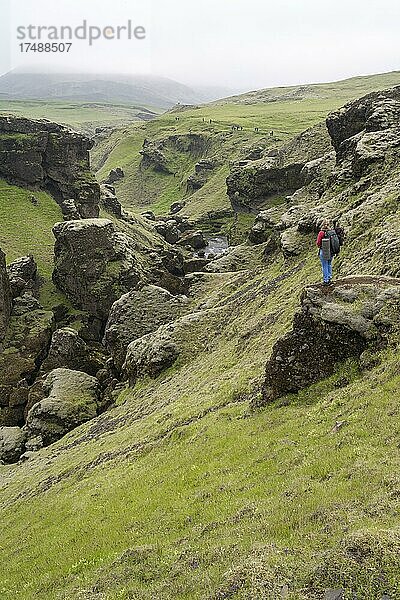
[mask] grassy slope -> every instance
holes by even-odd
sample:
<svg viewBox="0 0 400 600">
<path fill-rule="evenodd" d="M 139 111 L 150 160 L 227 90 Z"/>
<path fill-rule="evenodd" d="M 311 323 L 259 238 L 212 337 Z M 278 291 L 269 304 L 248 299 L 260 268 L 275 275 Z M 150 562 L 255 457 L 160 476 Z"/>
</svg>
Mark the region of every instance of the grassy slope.
<svg viewBox="0 0 400 600">
<path fill-rule="evenodd" d="M 15 100 L 11 101 L 5 100 L 0 100 L 0 114 L 9 113 L 30 118 L 37 119 L 45 118 L 52 121 L 65 124 L 82 131 L 93 133 L 95 127 L 110 125 L 120 127 L 129 122 L 138 120 L 137 114 L 144 109 L 141 107 L 137 107 L 126 104 L 83 103 L 55 101 Z M 158 109 L 150 107 L 145 107 L 157 113 Z"/>
<path fill-rule="evenodd" d="M 53 256 L 54 238 L 51 230 L 55 223 L 62 220 L 61 210 L 52 197 L 44 192 L 35 192 L 12 185 L 0 179 L 0 246 L 6 254 L 8 263 L 21 256 L 31 254 L 35 256 L 41 274 L 47 276 L 51 275 L 53 263 Z M 30 199 L 33 194 L 39 201 L 37 206 L 33 205 Z"/>
<path fill-rule="evenodd" d="M 300 86 L 312 91 L 304 91 L 304 99 L 288 100 L 278 99 L 294 88 L 274 88 L 227 99 L 193 109 L 161 115 L 158 119 L 145 125 L 117 131 L 93 150 L 93 162 L 100 179 L 104 178 L 111 169 L 119 166 L 124 169 L 126 178 L 116 184 L 119 197 L 130 210 L 152 209 L 157 213 L 166 213 L 172 202 L 182 200 L 186 195 L 186 181 L 198 158 L 181 154 L 181 162 L 177 169 L 177 176 L 159 174 L 150 169 L 144 171 L 139 169 L 141 157 L 139 153 L 144 139 L 160 139 L 173 134 L 186 134 L 190 131 L 212 134 L 214 143 L 208 154 L 220 158 L 223 164 L 204 187 L 186 199 L 187 205 L 183 212 L 196 220 L 201 220 L 211 210 L 226 209 L 230 207 L 224 184 L 229 162 L 246 154 L 250 148 L 260 145 L 264 147 L 276 145 L 324 119 L 329 112 L 341 106 L 348 101 L 371 91 L 400 84 L 400 72 L 356 78 L 330 84 L 319 84 L 315 86 Z M 232 125 L 243 126 L 243 131 L 231 132 Z M 270 130 L 274 131 L 274 139 L 267 136 Z M 271 97 L 277 97 L 278 101 L 271 102 Z M 259 126 L 259 133 L 253 130 Z"/>
<path fill-rule="evenodd" d="M 52 228 L 55 223 L 63 220 L 61 209 L 50 195 L 42 191 L 33 191 L 13 185 L 0 179 L 0 246 L 6 255 L 7 264 L 22 256 L 33 254 L 38 265 L 39 273 L 44 279 L 40 300 L 45 307 L 49 308 L 59 303 L 69 304 L 65 297 L 54 288 L 51 279 L 54 257 L 53 251 L 54 247 L 54 237 L 52 233 Z M 33 194 L 39 201 L 38 205 L 33 205 L 30 200 Z"/>
<path fill-rule="evenodd" d="M 238 157 L 255 146 L 273 146 L 289 139 L 296 134 L 324 119 L 328 112 L 344 104 L 342 99 L 330 99 L 241 106 L 228 104 L 215 106 L 208 105 L 178 113 L 179 121 L 176 120 L 177 113 L 167 113 L 141 127 L 134 127 L 113 133 L 107 141 L 101 144 L 92 151 L 94 167 L 99 167 L 98 176 L 101 181 L 113 167 L 123 167 L 126 177 L 116 185 L 119 198 L 131 210 L 142 210 L 147 207 L 158 213 L 167 212 L 172 202 L 180 200 L 186 196 L 186 181 L 199 157 L 182 154 L 177 157 L 177 176 L 155 173 L 152 169 L 140 170 L 141 155 L 139 153 L 144 139 L 161 139 L 174 134 L 200 133 L 210 135 L 212 140 L 212 147 L 208 155 L 217 157 L 222 161 L 222 165 L 204 187 L 188 198 L 184 213 L 195 219 L 203 217 L 209 210 L 226 209 L 230 207 L 229 200 L 225 191 L 225 180 L 228 173 L 228 162 Z M 242 126 L 244 130 L 231 132 L 232 125 Z M 274 130 L 275 135 L 272 139 L 267 135 L 270 130 Z M 260 128 L 259 132 L 253 131 L 256 126 Z"/>
<path fill-rule="evenodd" d="M 254 414 L 249 413 L 247 400 L 256 393 L 267 357 L 276 338 L 289 328 L 302 285 L 317 278 L 317 267 L 313 251 L 285 265 L 282 259 L 243 275 L 214 275 L 201 291 L 222 314 L 197 333 L 181 361 L 155 381 L 145 380 L 121 395 L 118 407 L 87 426 L 78 429 L 25 465 L 0 468 L 2 540 L 0 552 L 2 598 L 8 599 L 111 598 L 151 600 L 225 598 L 277 599 L 282 584 L 289 583 L 291 599 L 307 597 L 300 591 L 312 581 L 315 589 L 346 584 L 362 593 L 363 600 L 376 600 L 378 590 L 400 594 L 397 576 L 400 560 L 391 550 L 390 531 L 398 522 L 399 496 L 398 414 L 399 357 L 388 350 L 383 363 L 361 379 L 351 363 L 343 366 L 333 378 Z M 325 574 L 330 555 L 341 561 L 341 539 L 354 533 L 369 557 L 368 544 L 380 544 L 379 554 L 371 553 L 364 572 L 343 560 L 342 579 Z M 351 383 L 338 390 L 334 382 L 345 374 Z M 292 272 L 278 285 L 270 282 L 285 270 Z M 335 433 L 332 429 L 338 420 L 346 424 Z"/>
<path fill-rule="evenodd" d="M 400 361 L 394 350 L 388 350 L 377 367 L 360 377 L 352 363 L 344 364 L 333 378 L 255 413 L 249 413 L 247 400 L 256 394 L 273 342 L 289 328 L 302 286 L 320 277 L 311 236 L 308 253 L 286 262 L 281 258 L 267 265 L 259 263 L 251 273 L 211 275 L 199 289 L 198 304 L 205 300 L 215 308 L 176 365 L 154 381 L 146 379 L 120 396 L 119 406 L 86 426 L 79 428 L 23 466 L 0 467 L 0 591 L 5 600 L 68 599 L 124 600 L 215 599 L 255 600 L 280 598 L 282 585 L 289 584 L 288 599 L 319 598 L 317 590 L 345 585 L 365 600 L 376 600 L 384 592 L 400 598 L 398 574 L 400 550 L 393 532 L 398 525 L 400 491 L 398 442 L 399 426 L 398 398 Z M 350 384 L 340 389 L 334 384 L 345 375 Z M 276 278 L 286 271 L 288 278 L 276 283 Z M 345 423 L 335 432 L 337 421 Z"/>
<path fill-rule="evenodd" d="M 295 94 L 305 98 L 316 97 L 321 98 L 346 97 L 350 94 L 353 99 L 360 97 L 370 92 L 392 87 L 400 84 L 400 71 L 394 71 L 375 75 L 359 76 L 334 82 L 311 84 L 264 89 L 233 96 L 227 100 L 235 103 L 265 101 L 267 102 L 283 96 Z M 214 103 L 220 103 L 219 100 Z"/>
</svg>

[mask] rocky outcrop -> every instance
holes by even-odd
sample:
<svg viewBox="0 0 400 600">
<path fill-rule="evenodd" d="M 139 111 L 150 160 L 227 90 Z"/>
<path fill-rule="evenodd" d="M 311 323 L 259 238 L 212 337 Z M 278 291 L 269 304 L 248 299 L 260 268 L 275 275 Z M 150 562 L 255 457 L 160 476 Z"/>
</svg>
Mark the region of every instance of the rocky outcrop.
<svg viewBox="0 0 400 600">
<path fill-rule="evenodd" d="M 79 371 L 64 369 L 54 369 L 47 377 L 43 386 L 43 398 L 30 409 L 27 418 L 25 429 L 28 438 L 27 449 L 34 449 L 51 444 L 76 427 L 96 416 L 99 409 L 99 383 L 97 379 Z"/>
<path fill-rule="evenodd" d="M 188 308 L 188 299 L 184 296 L 173 296 L 165 289 L 152 285 L 146 285 L 140 289 L 130 291 L 113 304 L 105 330 L 104 343 L 113 358 L 116 368 L 120 371 L 124 362 L 128 345 L 133 341 L 150 332 L 154 331 L 161 325 L 174 320 L 185 312 Z"/>
<path fill-rule="evenodd" d="M 114 224 L 106 219 L 87 219 L 83 220 L 59 223 L 54 226 L 53 231 L 56 239 L 55 248 L 55 265 L 53 273 L 53 281 L 58 288 L 63 291 L 75 306 L 86 311 L 93 317 L 101 322 L 106 320 L 112 304 L 125 293 L 136 286 L 141 277 L 134 251 L 133 242 L 129 236 L 116 230 Z"/>
<path fill-rule="evenodd" d="M 111 185 L 105 184 L 100 185 L 100 203 L 103 208 L 110 213 L 113 214 L 119 218 L 122 218 L 123 212 L 122 206 L 117 197 L 115 192 L 115 188 Z"/>
<path fill-rule="evenodd" d="M 20 427 L 0 427 L 0 463 L 13 463 L 17 461 L 25 450 L 26 434 Z"/>
<path fill-rule="evenodd" d="M 36 262 L 33 256 L 29 254 L 29 256 L 22 257 L 12 262 L 8 267 L 8 271 L 11 289 L 12 297 L 15 298 L 29 292 L 29 293 L 33 294 L 37 293 L 40 284 Z"/>
<path fill-rule="evenodd" d="M 358 358 L 368 348 L 378 348 L 385 344 L 388 337 L 400 328 L 400 280 L 392 278 L 358 277 L 350 277 L 338 281 L 329 288 L 320 285 L 310 286 L 304 290 L 301 300 L 301 310 L 294 316 L 293 330 L 276 343 L 266 369 L 262 402 L 267 403 L 287 393 L 296 392 L 312 384 L 333 374 L 338 364 L 350 357 Z"/>
<path fill-rule="evenodd" d="M 200 230 L 196 231 L 192 230 L 188 230 L 181 236 L 178 243 L 182 246 L 187 246 L 192 249 L 196 250 L 204 248 L 208 245 L 204 238 L 203 232 Z"/>
<path fill-rule="evenodd" d="M 60 204 L 65 200 L 71 199 L 75 201 L 80 216 L 85 218 L 98 216 L 99 208 L 99 186 L 90 170 L 89 161 L 89 150 L 93 147 L 93 142 L 84 136 L 60 125 L 43 120 L 33 120 L 12 116 L 0 116 L 0 175 L 10 181 L 18 184 L 38 187 L 49 191 Z"/>
<path fill-rule="evenodd" d="M 375 92 L 349 103 L 337 111 L 330 114 L 327 119 L 327 127 L 336 151 L 338 168 L 342 178 L 346 176 L 359 178 L 366 173 L 370 165 L 381 162 L 393 156 L 400 157 L 400 124 L 399 120 L 400 102 L 400 86 L 394 88 L 380 92 Z"/>
<path fill-rule="evenodd" d="M 76 330 L 70 327 L 64 327 L 58 329 L 53 333 L 49 350 L 46 358 L 41 366 L 41 372 L 49 372 L 57 368 L 67 368 L 71 370 L 79 370 L 94 376 L 100 369 L 104 368 L 106 358 L 104 353 L 98 348 L 89 345 L 81 338 Z"/>
<path fill-rule="evenodd" d="M 227 179 L 227 191 L 233 208 L 243 210 L 253 209 L 266 203 L 275 196 L 284 196 L 291 195 L 297 190 L 305 185 L 309 179 L 309 169 L 305 168 L 307 164 L 331 152 L 331 145 L 326 126 L 322 124 L 307 130 L 282 147 L 271 151 L 258 161 L 243 161 L 232 165 L 231 172 Z"/>
<path fill-rule="evenodd" d="M 111 185 L 120 180 L 124 178 L 125 175 L 123 170 L 119 167 L 115 167 L 117 168 L 111 170 L 108 175 L 105 181 L 104 182 L 105 184 L 109 184 Z"/>
<path fill-rule="evenodd" d="M 9 322 L 11 313 L 11 293 L 9 279 L 7 272 L 5 260 L 5 255 L 0 248 L 0 350 L 2 341 L 4 339 Z"/>
<path fill-rule="evenodd" d="M 192 357 L 206 348 L 209 331 L 220 327 L 221 309 L 199 311 L 182 316 L 175 321 L 161 326 L 156 330 L 134 341 L 129 344 L 123 369 L 123 374 L 133 386 L 140 377 L 147 376 L 154 378 L 161 374 L 166 369 L 172 366 L 178 358 L 183 362 L 188 356 Z"/>
<path fill-rule="evenodd" d="M 208 159 L 203 159 L 196 163 L 194 167 L 194 173 L 188 177 L 187 182 L 187 191 L 189 195 L 200 189 L 206 184 L 208 180 L 212 175 L 216 168 L 220 165 L 220 161 L 216 159 Z"/>
<path fill-rule="evenodd" d="M 9 426 L 22 425 L 24 421 L 24 413 L 28 398 L 28 387 L 32 384 L 47 353 L 54 325 L 54 316 L 52 312 L 44 310 L 34 297 L 26 295 L 15 300 L 6 335 L 3 341 L 3 349 L 0 355 L 0 426 Z"/>
<path fill-rule="evenodd" d="M 162 139 L 154 140 L 145 139 L 140 154 L 142 155 L 141 168 L 145 169 L 150 168 L 157 172 L 172 175 L 176 172 L 176 161 L 173 156 L 177 154 L 191 155 L 194 157 L 200 157 L 211 147 L 211 140 L 209 136 L 205 134 L 196 133 L 180 134 L 168 136 Z"/>
</svg>

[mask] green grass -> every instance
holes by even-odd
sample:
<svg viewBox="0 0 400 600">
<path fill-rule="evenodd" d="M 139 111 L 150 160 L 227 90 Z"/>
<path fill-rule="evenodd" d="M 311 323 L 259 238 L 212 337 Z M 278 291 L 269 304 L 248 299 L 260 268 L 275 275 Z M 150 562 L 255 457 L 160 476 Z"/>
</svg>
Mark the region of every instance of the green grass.
<svg viewBox="0 0 400 600">
<path fill-rule="evenodd" d="M 2 527 L 0 553 L 2 598 L 22 600 L 88 598 L 159 600 L 214 598 L 217 590 L 237 589 L 231 597 L 256 600 L 279 598 L 281 584 L 289 584 L 290 599 L 312 598 L 303 591 L 324 589 L 329 574 L 331 587 L 340 587 L 342 579 L 365 600 L 376 600 L 377 591 L 397 595 L 399 559 L 390 551 L 392 531 L 398 524 L 399 495 L 397 432 L 399 425 L 397 391 L 400 383 L 398 354 L 387 349 L 380 365 L 361 377 L 351 362 L 342 366 L 332 378 L 252 414 L 247 402 L 256 395 L 273 342 L 289 328 L 302 286 L 318 277 L 319 268 L 311 251 L 303 267 L 295 260 L 286 263 L 281 259 L 243 275 L 211 275 L 198 293 L 197 302 L 208 300 L 214 308 L 175 365 L 156 380 L 142 379 L 135 389 L 122 392 L 117 408 L 101 417 L 96 430 L 89 424 L 78 429 L 25 465 L 0 468 L 0 500 Z M 353 565 L 342 546 L 353 534 L 375 550 L 368 549 L 365 560 Z M 284 281 L 270 289 L 269 283 L 281 273 L 298 265 Z M 350 384 L 338 390 L 334 383 L 345 374 Z M 329 572 L 330 556 L 339 562 L 338 570 Z M 334 434 L 335 422 L 344 421 L 345 425 Z"/>
<path fill-rule="evenodd" d="M 127 104 L 93 103 L 85 102 L 50 101 L 33 100 L 0 100 L 0 113 L 5 114 L 11 114 L 36 119 L 40 119 L 44 118 L 55 122 L 65 124 L 88 133 L 93 133 L 96 127 L 105 126 L 122 126 L 127 123 L 132 122 L 143 123 L 138 118 L 137 114 L 148 108 L 158 114 L 159 110 L 152 107 L 138 107 Z"/>
<path fill-rule="evenodd" d="M 121 201 L 132 211 L 153 210 L 157 213 L 166 213 L 173 202 L 184 199 L 187 204 L 184 213 L 194 220 L 202 220 L 210 210 L 222 210 L 231 208 L 225 189 L 225 179 L 229 172 L 228 162 L 246 154 L 252 147 L 260 145 L 266 147 L 279 145 L 305 129 L 323 120 L 329 112 L 343 104 L 341 99 L 252 104 L 248 106 L 231 104 L 217 105 L 207 105 L 177 113 L 166 113 L 144 126 L 127 128 L 115 132 L 92 151 L 93 166 L 98 170 L 98 180 L 104 179 L 110 170 L 119 166 L 125 171 L 125 178 L 116 184 L 117 192 Z M 194 172 L 194 164 L 202 157 L 176 151 L 167 156 L 172 171 L 176 171 L 176 176 L 157 173 L 151 168 L 142 169 L 140 152 L 144 139 L 159 140 L 175 135 L 187 135 L 195 132 L 205 136 L 211 141 L 208 149 L 204 151 L 204 157 L 215 157 L 222 163 L 203 188 L 188 197 L 186 189 L 187 177 Z M 232 132 L 232 125 L 241 125 L 243 130 Z M 274 138 L 267 135 L 274 129 Z M 261 129 L 255 133 L 256 125 Z"/>
<path fill-rule="evenodd" d="M 52 233 L 52 227 L 57 222 L 62 221 L 61 209 L 50 195 L 42 191 L 33 191 L 12 185 L 0 179 L 0 246 L 6 254 L 7 263 L 27 254 L 33 254 L 38 264 L 40 272 L 43 276 L 50 276 L 53 268 L 53 259 L 54 237 Z M 33 194 L 39 201 L 37 207 L 29 200 Z"/>
<path fill-rule="evenodd" d="M 310 98 L 328 99 L 337 98 L 355 99 L 371 92 L 393 87 L 400 84 L 400 70 L 381 74 L 354 77 L 347 79 L 333 82 L 263 89 L 234 96 L 229 99 L 231 103 L 270 102 L 285 98 L 289 98 L 294 95 L 299 98 L 305 99 Z M 224 103 L 226 100 L 217 100 L 215 104 Z"/>
</svg>

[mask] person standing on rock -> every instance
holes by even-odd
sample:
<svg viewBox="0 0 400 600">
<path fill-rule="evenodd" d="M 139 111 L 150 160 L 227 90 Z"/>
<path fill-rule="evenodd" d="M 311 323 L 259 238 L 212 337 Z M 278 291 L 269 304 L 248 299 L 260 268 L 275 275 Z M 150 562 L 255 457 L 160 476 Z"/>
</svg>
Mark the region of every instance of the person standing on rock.
<svg viewBox="0 0 400 600">
<path fill-rule="evenodd" d="M 316 243 L 319 250 L 319 256 L 322 268 L 323 282 L 324 285 L 330 285 L 332 281 L 332 263 L 334 256 L 338 254 L 340 250 L 340 244 L 338 236 L 328 220 L 324 220 L 321 226 L 321 230 L 319 231 Z"/>
</svg>

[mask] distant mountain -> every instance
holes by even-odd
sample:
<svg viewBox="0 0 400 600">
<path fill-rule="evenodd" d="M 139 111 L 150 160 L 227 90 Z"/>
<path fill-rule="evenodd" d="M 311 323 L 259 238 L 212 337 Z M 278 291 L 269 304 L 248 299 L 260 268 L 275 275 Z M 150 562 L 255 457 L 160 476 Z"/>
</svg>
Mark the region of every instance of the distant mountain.
<svg viewBox="0 0 400 600">
<path fill-rule="evenodd" d="M 207 102 L 225 96 L 228 90 L 221 88 L 205 88 L 193 89 L 178 82 L 167 78 L 144 75 L 126 75 L 83 73 L 68 72 L 64 73 L 41 73 L 33 71 L 25 72 L 18 70 L 13 70 L 0 77 L 0 98 L 5 99 L 70 100 L 68 101 L 126 103 L 162 109 L 167 109 L 179 103 L 188 104 L 195 104 Z"/>
</svg>

